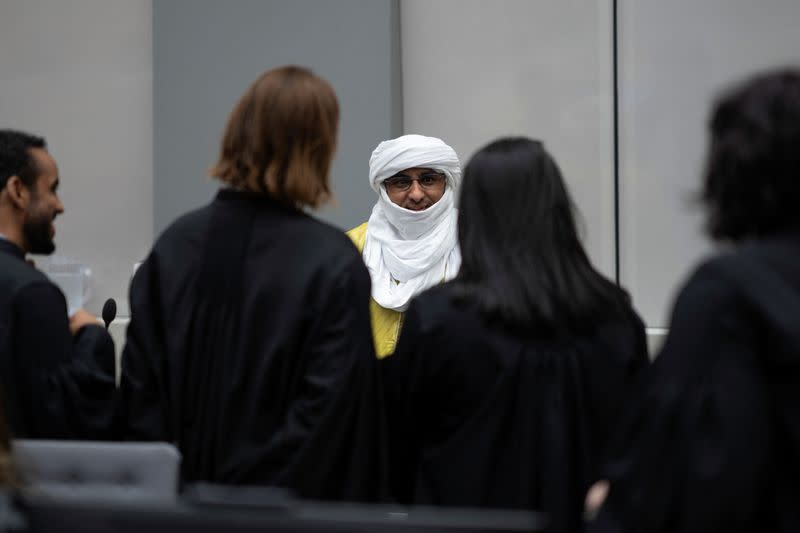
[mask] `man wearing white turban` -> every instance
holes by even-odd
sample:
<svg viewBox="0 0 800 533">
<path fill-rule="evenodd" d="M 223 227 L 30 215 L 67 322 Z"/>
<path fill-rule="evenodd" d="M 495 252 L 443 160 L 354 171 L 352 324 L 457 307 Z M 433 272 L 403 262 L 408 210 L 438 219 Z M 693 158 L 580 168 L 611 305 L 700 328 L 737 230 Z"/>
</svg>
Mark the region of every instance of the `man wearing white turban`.
<svg viewBox="0 0 800 533">
<path fill-rule="evenodd" d="M 461 260 L 457 239 L 457 213 L 454 203 L 461 176 L 459 160 L 454 150 L 440 139 L 418 135 L 405 135 L 379 144 L 370 158 L 369 183 L 379 196 L 368 221 L 347 233 L 361 252 L 370 274 L 372 283 L 371 320 L 377 356 L 381 358 L 393 354 L 402 323 L 403 315 L 412 297 L 435 285 L 453 278 L 457 274 Z"/>
</svg>

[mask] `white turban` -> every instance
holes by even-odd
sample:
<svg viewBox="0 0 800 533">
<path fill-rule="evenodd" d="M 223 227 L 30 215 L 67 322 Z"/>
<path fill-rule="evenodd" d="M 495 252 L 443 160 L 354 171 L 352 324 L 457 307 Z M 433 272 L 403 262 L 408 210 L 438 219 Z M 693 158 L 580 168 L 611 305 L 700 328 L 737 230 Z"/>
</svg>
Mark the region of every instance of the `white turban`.
<svg viewBox="0 0 800 533">
<path fill-rule="evenodd" d="M 404 170 L 411 168 L 430 168 L 443 172 L 447 177 L 448 185 L 457 191 L 461 180 L 461 170 L 458 157 L 454 149 L 438 138 L 411 134 L 382 142 L 375 148 L 369 161 L 370 169 L 369 176 L 371 188 L 379 193 L 380 184 L 386 179 Z"/>
<path fill-rule="evenodd" d="M 363 256 L 372 279 L 372 296 L 381 307 L 402 311 L 406 309 L 411 298 L 430 287 L 452 278 L 457 274 L 461 260 L 457 239 L 457 211 L 453 204 L 462 177 L 457 153 L 440 139 L 418 135 L 406 135 L 379 144 L 370 158 L 370 185 L 380 195 L 368 222 Z M 408 210 L 392 203 L 381 183 L 386 179 L 408 168 L 430 168 L 444 173 L 447 179 L 447 186 L 441 199 L 429 208 L 421 211 Z"/>
</svg>

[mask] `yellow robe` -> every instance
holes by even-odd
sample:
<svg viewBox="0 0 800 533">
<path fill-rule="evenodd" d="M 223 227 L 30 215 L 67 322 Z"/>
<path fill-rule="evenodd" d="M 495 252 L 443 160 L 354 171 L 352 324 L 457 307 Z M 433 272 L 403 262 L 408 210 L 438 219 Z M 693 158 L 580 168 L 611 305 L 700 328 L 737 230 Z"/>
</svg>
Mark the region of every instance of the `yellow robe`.
<svg viewBox="0 0 800 533">
<path fill-rule="evenodd" d="M 404 317 L 403 313 L 381 307 L 374 299 L 370 299 L 370 308 L 371 322 L 376 354 L 379 359 L 389 356 L 394 352 L 401 329 Z M 363 252 L 366 236 L 367 224 L 366 222 L 348 231 L 347 234 L 360 252 Z"/>
</svg>

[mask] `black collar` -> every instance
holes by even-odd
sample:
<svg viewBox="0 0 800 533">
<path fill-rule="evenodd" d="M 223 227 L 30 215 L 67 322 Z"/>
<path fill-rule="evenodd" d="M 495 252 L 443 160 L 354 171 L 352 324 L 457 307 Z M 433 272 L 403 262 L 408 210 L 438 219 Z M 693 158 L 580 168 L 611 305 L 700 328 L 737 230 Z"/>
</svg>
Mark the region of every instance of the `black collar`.
<svg viewBox="0 0 800 533">
<path fill-rule="evenodd" d="M 248 206 L 262 209 L 270 207 L 279 210 L 292 214 L 299 214 L 303 212 L 299 209 L 291 206 L 274 199 L 270 195 L 256 192 L 235 190 L 230 188 L 222 188 L 217 193 L 215 200 L 218 203 L 239 205 L 243 207 Z"/>
<path fill-rule="evenodd" d="M 0 238 L 0 253 L 5 253 L 17 256 L 18 257 L 23 260 L 25 259 L 25 252 L 19 247 L 14 243 L 4 238 Z"/>
</svg>

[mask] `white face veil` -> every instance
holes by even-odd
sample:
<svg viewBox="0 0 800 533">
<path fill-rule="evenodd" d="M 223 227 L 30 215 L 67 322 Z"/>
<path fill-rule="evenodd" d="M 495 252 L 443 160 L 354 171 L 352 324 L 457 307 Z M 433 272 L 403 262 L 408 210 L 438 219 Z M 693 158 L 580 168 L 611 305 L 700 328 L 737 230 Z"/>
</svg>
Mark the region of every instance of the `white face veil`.
<svg viewBox="0 0 800 533">
<path fill-rule="evenodd" d="M 461 178 L 461 171 L 457 153 L 440 139 L 418 135 L 407 135 L 378 144 L 370 159 L 370 185 L 379 195 L 368 222 L 363 256 L 372 280 L 372 296 L 381 307 L 401 311 L 405 311 L 411 298 L 428 288 L 454 277 L 459 270 L 461 259 L 457 241 L 457 211 L 454 204 Z M 432 168 L 445 174 L 447 183 L 442 199 L 424 211 L 411 211 L 392 203 L 381 183 L 386 179 L 408 168 Z"/>
</svg>

